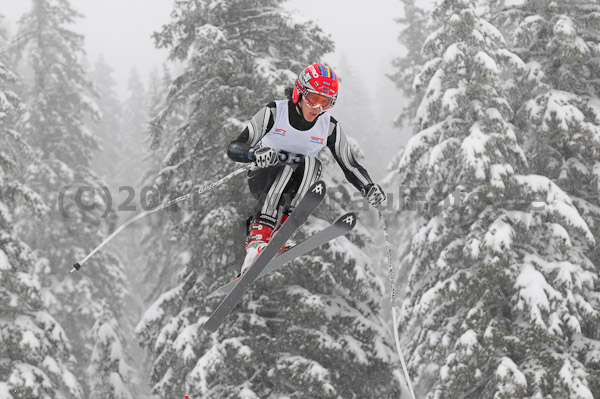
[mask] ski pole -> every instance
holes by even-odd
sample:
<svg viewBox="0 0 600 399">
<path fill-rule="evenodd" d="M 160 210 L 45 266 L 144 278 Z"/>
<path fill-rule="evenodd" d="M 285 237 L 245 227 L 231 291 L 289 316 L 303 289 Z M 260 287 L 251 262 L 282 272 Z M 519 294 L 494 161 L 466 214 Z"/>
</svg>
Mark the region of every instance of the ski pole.
<svg viewBox="0 0 600 399">
<path fill-rule="evenodd" d="M 189 199 L 196 194 L 201 194 L 214 188 L 220 185 L 234 177 L 250 169 L 253 164 L 249 165 L 238 169 L 226 176 L 206 186 L 200 188 L 183 196 L 179 197 L 137 215 L 126 221 L 87 255 L 83 260 L 74 264 L 70 272 L 78 271 L 84 263 L 123 230 L 136 221 L 146 216 L 164 209 L 170 206 Z"/>
<path fill-rule="evenodd" d="M 396 303 L 394 280 L 394 271 L 393 267 L 391 245 L 389 241 L 389 237 L 384 217 L 382 211 L 378 210 L 379 220 L 384 233 L 384 237 L 387 249 L 387 258 L 389 269 L 389 275 L 391 287 L 391 298 L 392 310 L 393 328 L 395 343 L 402 367 L 408 388 L 413 399 L 416 399 L 407 366 L 402 352 L 397 329 Z"/>
</svg>

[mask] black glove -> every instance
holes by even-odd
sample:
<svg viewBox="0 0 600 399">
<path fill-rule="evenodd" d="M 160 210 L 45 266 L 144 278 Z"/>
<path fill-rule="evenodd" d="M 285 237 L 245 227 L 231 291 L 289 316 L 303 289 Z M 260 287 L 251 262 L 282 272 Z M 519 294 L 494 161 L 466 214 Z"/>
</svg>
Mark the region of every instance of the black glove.
<svg viewBox="0 0 600 399">
<path fill-rule="evenodd" d="M 255 150 L 252 155 L 252 159 L 257 167 L 261 168 L 265 168 L 277 164 L 278 160 L 277 152 L 273 149 L 269 147 L 262 147 Z"/>
<path fill-rule="evenodd" d="M 372 184 L 369 184 L 363 192 L 363 195 L 373 207 L 378 207 L 386 198 L 385 192 L 383 190 L 378 184 Z"/>
</svg>

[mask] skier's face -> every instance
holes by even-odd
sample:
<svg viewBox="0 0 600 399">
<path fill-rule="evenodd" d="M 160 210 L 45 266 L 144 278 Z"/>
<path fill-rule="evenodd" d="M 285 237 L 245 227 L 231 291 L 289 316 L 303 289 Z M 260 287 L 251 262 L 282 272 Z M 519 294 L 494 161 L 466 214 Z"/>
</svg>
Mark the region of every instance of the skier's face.
<svg viewBox="0 0 600 399">
<path fill-rule="evenodd" d="M 301 109 L 304 119 L 308 122 L 313 122 L 323 110 L 319 107 L 315 108 L 312 107 L 307 104 L 305 99 L 303 97 L 301 102 L 300 100 Z"/>
</svg>

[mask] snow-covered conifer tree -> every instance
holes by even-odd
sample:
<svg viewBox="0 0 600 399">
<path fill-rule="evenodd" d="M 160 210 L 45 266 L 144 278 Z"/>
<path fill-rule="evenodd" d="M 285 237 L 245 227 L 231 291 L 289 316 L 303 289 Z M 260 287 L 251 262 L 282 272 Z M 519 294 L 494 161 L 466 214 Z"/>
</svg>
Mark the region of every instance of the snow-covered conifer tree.
<svg viewBox="0 0 600 399">
<path fill-rule="evenodd" d="M 567 194 L 592 231 L 597 243 L 600 239 L 600 105 L 600 65 L 597 60 L 600 55 L 600 6 L 596 1 L 574 0 L 569 2 L 527 1 L 521 5 L 507 8 L 495 14 L 498 22 L 504 26 L 513 28 L 512 47 L 527 64 L 533 78 L 531 85 L 518 96 L 520 108 L 515 121 L 524 132 L 524 146 L 533 172 L 548 177 Z M 594 332 L 600 331 L 600 319 L 590 313 L 581 327 L 582 332 L 571 337 L 573 344 L 572 351 L 585 366 L 583 374 L 587 376 L 587 384 L 594 397 L 600 396 L 600 372 L 595 365 L 600 357 L 600 335 Z M 578 249 L 587 255 L 596 266 L 600 265 L 600 250 L 598 245 L 591 247 L 580 245 Z M 596 311 L 600 311 L 597 288 L 587 289 L 579 293 L 593 304 Z"/>
<path fill-rule="evenodd" d="M 146 304 L 150 304 L 176 283 L 177 269 L 164 267 L 176 254 L 176 242 L 165 238 L 164 226 L 168 223 L 169 213 L 161 212 L 152 215 L 144 228 L 142 238 L 143 246 L 151 262 L 147 262 L 139 273 L 139 277 L 142 282 L 141 294 Z M 160 129 L 154 129 L 155 121 L 151 121 L 146 126 L 146 148 L 150 149 L 145 159 L 146 166 L 143 181 L 144 187 L 152 187 L 155 179 L 161 169 L 161 162 L 165 157 L 170 149 L 169 145 L 163 141 L 168 139 L 161 131 L 172 132 L 186 120 L 186 109 L 184 101 L 179 104 L 171 104 L 168 116 L 162 115 Z M 171 72 L 166 64 L 162 67 L 162 75 L 157 72 L 151 73 L 148 88 L 148 114 L 151 118 L 159 114 L 163 107 L 163 104 L 173 80 Z M 148 192 L 148 196 L 145 200 L 150 204 L 154 199 L 156 192 Z"/>
<path fill-rule="evenodd" d="M 55 316 L 64 327 L 73 345 L 73 351 L 81 369 L 86 369 L 91 359 L 91 327 L 100 319 L 103 309 L 98 301 L 107 298 L 114 316 L 120 317 L 123 307 L 123 299 L 127 291 L 122 265 L 114 254 L 104 249 L 88 261 L 81 272 L 69 275 L 68 266 L 80 260 L 108 234 L 108 224 L 102 215 L 111 214 L 109 196 L 100 194 L 105 183 L 90 171 L 92 152 L 97 149 L 97 139 L 84 125 L 84 114 L 97 114 L 95 103 L 87 95 L 90 85 L 80 64 L 80 58 L 83 53 L 83 37 L 68 29 L 78 16 L 67 0 L 33 0 L 31 10 L 22 17 L 13 47 L 17 49 L 30 74 L 24 98 L 30 110 L 20 128 L 25 138 L 40 154 L 41 163 L 31 165 L 26 172 L 26 181 L 50 207 L 48 218 L 42 222 L 27 220 L 18 226 L 25 240 L 41 258 L 36 267 L 36 272 L 43 283 L 44 296 Z M 97 386 L 89 381 L 79 380 L 88 397 L 92 385 Z M 113 384 L 109 378 L 104 384 Z"/>
<path fill-rule="evenodd" d="M 162 267 L 180 270 L 177 286 L 162 294 L 146 313 L 138 328 L 142 340 L 153 356 L 153 392 L 161 398 L 184 396 L 210 398 L 235 397 L 258 398 L 303 397 L 329 398 L 348 397 L 393 397 L 400 392 L 390 364 L 394 352 L 388 347 L 389 337 L 377 313 L 381 295 L 379 282 L 367 268 L 368 258 L 345 238 L 289 267 L 257 282 L 215 335 L 206 333 L 200 328 L 224 296 L 207 296 L 216 288 L 236 277 L 244 255 L 245 221 L 254 204 L 242 178 L 202 196 L 190 210 L 188 204 L 171 216 L 173 223 L 165 227 L 163 237 L 174 234 L 180 245 L 180 254 Z M 169 149 L 156 183 L 171 199 L 215 180 L 239 166 L 226 157 L 227 144 L 241 132 L 252 115 L 271 100 L 283 98 L 283 88 L 292 85 L 300 70 L 332 49 L 331 42 L 311 23 L 297 23 L 280 8 L 280 0 L 228 1 L 178 1 L 173 12 L 174 19 L 156 37 L 159 45 L 170 48 L 172 57 L 187 61 L 186 70 L 172 84 L 165 106 L 154 120 L 154 135 Z M 320 209 L 304 231 L 317 229 L 340 213 L 340 209 L 332 205 Z M 186 105 L 187 117 L 175 131 L 168 131 L 161 126 L 175 106 Z M 344 179 L 339 175 L 326 177 L 331 185 Z"/>
<path fill-rule="evenodd" d="M 428 60 L 414 82 L 424 95 L 414 118 L 418 132 L 408 144 L 398 169 L 406 186 L 427 186 L 428 200 L 423 212 L 426 222 L 414 239 L 409 258 L 412 268 L 407 296 L 404 303 L 401 327 L 410 352 L 409 361 L 422 398 L 539 398 L 544 397 L 591 398 L 589 376 L 578 348 L 580 342 L 588 343 L 586 327 L 599 316 L 588 293 L 599 280 L 586 250 L 594 244 L 594 235 L 568 195 L 547 177 L 530 173 L 529 164 L 518 139 L 528 140 L 512 123 L 514 116 L 510 95 L 516 87 L 527 87 L 536 79 L 520 58 L 508 50 L 504 38 L 496 28 L 476 13 L 474 0 L 445 0 L 438 5 L 433 14 L 434 31 L 426 40 L 424 50 Z"/>
<path fill-rule="evenodd" d="M 120 138 L 122 145 L 122 151 L 124 155 L 121 164 L 122 170 L 120 178 L 122 184 L 134 187 L 139 186 L 143 176 L 143 168 L 142 170 L 144 156 L 148 153 L 146 145 L 145 133 L 149 119 L 147 93 L 139 73 L 136 69 L 132 69 L 130 73 L 127 85 L 128 94 L 123 104 L 124 114 L 122 134 Z"/>
<path fill-rule="evenodd" d="M 394 66 L 398 69 L 390 77 L 409 99 L 409 102 L 400 113 L 395 121 L 398 126 L 408 120 L 411 120 L 421 100 L 421 93 L 417 93 L 413 87 L 413 82 L 415 77 L 421 70 L 426 60 L 423 55 L 422 47 L 426 38 L 426 25 L 428 18 L 428 14 L 425 10 L 415 3 L 415 0 L 402 0 L 404 11 L 404 17 L 396 21 L 404 26 L 399 36 L 399 41 L 406 47 L 407 55 L 394 59 Z"/>
<path fill-rule="evenodd" d="M 122 344 L 124 340 L 120 333 L 120 329 L 107 300 L 101 300 L 99 305 L 101 309 L 100 315 L 92 328 L 91 338 L 95 344 L 91 355 L 90 364 L 87 370 L 92 386 L 90 395 L 90 399 L 133 399 L 134 396 L 130 393 L 130 387 L 133 383 L 133 370 L 127 363 L 125 349 Z"/>
<path fill-rule="evenodd" d="M 113 140 L 117 142 L 119 147 L 116 154 L 118 173 L 110 178 L 121 194 L 121 201 L 127 198 L 126 202 L 121 202 L 120 209 L 120 224 L 138 213 L 149 209 L 151 206 L 146 197 L 148 191 L 144 186 L 145 167 L 143 159 L 150 154 L 147 137 L 145 133 L 149 119 L 147 94 L 139 72 L 134 67 L 129 74 L 126 97 L 121 106 L 123 111 L 121 130 L 113 135 Z M 147 261 L 148 257 L 141 244 L 143 232 L 150 220 L 145 220 L 141 223 L 136 223 L 123 232 L 120 241 L 128 243 L 122 247 L 121 252 L 128 265 L 126 272 L 129 281 L 137 286 L 142 275 L 146 272 Z M 140 310 L 136 305 L 135 315 L 132 321 L 136 325 Z M 140 301 L 144 300 L 140 290 L 136 290 L 135 297 Z"/>
<path fill-rule="evenodd" d="M 395 117 L 394 122 L 395 127 L 406 125 L 412 120 L 423 97 L 423 91 L 414 89 L 413 84 L 415 78 L 421 71 L 427 60 L 422 50 L 427 34 L 427 24 L 429 13 L 413 0 L 402 0 L 404 16 L 396 20 L 402 27 L 398 40 L 406 49 L 406 54 L 393 60 L 396 71 L 389 77 L 401 91 L 402 95 L 396 103 L 402 104 L 402 108 Z M 402 179 L 397 173 L 397 168 L 404 151 L 404 147 L 400 147 L 393 159 L 388 162 L 388 173 L 382 183 L 388 195 L 387 205 L 389 210 L 394 210 L 393 217 L 388 216 L 387 220 L 390 230 L 394 232 L 390 237 L 395 249 L 394 255 L 399 269 L 397 275 L 399 279 L 398 284 L 402 291 L 407 282 L 402 276 L 406 276 L 405 270 L 411 266 L 407 264 L 406 253 L 421 221 L 416 211 L 416 204 L 406 204 L 403 197 L 407 188 L 417 194 L 419 187 L 404 188 Z"/>
<path fill-rule="evenodd" d="M 100 149 L 93 154 L 93 159 L 91 165 L 93 169 L 97 173 L 110 184 L 115 182 L 114 177 L 118 175 L 119 171 L 119 164 L 114 159 L 121 159 L 120 142 L 123 126 L 122 128 L 123 109 L 116 92 L 116 83 L 113 77 L 113 68 L 107 64 L 103 57 L 99 57 L 94 66 L 90 79 L 98 96 L 96 102 L 100 115 L 99 120 L 92 118 L 88 122 L 86 119 L 86 125 L 100 141 Z"/>
<path fill-rule="evenodd" d="M 4 398 L 18 398 L 47 399 L 60 397 L 83 399 L 83 393 L 72 372 L 75 366 L 67 336 L 61 325 L 49 313 L 42 295 L 40 282 L 32 271 L 38 259 L 15 231 L 15 208 L 26 209 L 28 213 L 39 217 L 49 211 L 40 196 L 23 182 L 23 165 L 35 161 L 35 152 L 23 139 L 22 135 L 15 129 L 18 120 L 25 111 L 25 107 L 10 87 L 16 80 L 16 76 L 6 67 L 4 54 L 0 49 L 0 365 L 0 396 Z"/>
</svg>

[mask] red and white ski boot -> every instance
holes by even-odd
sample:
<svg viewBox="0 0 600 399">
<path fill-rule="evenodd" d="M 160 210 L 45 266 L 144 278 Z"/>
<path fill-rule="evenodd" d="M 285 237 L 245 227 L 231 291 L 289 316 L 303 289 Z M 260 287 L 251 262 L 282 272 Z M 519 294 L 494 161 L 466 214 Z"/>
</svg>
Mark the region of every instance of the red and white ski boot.
<svg viewBox="0 0 600 399">
<path fill-rule="evenodd" d="M 246 242 L 246 255 L 239 275 L 237 281 L 239 280 L 255 261 L 258 257 L 263 249 L 269 242 L 273 233 L 273 229 L 259 222 L 253 222 L 250 227 L 250 233 Z"/>
</svg>

